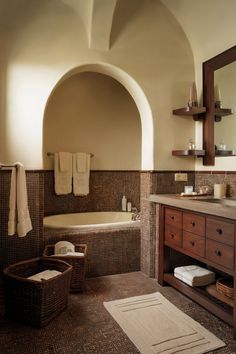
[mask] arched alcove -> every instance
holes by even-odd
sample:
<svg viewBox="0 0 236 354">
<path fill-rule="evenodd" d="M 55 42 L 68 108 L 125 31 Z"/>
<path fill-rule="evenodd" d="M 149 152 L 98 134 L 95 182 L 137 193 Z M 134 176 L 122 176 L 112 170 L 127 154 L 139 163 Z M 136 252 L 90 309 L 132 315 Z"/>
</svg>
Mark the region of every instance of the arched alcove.
<svg viewBox="0 0 236 354">
<path fill-rule="evenodd" d="M 68 151 L 72 152 L 81 151 L 91 152 L 95 157 L 90 161 L 92 170 L 140 170 L 141 166 L 141 124 L 139 112 L 133 99 L 126 89 L 116 80 L 109 76 L 103 74 L 92 72 L 85 72 L 72 75 L 59 84 L 49 99 L 44 119 L 43 145 L 44 153 L 44 169 L 53 169 L 53 159 L 47 156 L 47 152 L 52 151 Z"/>
<path fill-rule="evenodd" d="M 45 109 L 45 114 L 47 111 L 47 108 L 50 103 L 50 100 L 54 93 L 61 84 L 66 80 L 71 77 L 80 73 L 88 72 L 92 72 L 102 74 L 109 76 L 119 82 L 129 93 L 132 97 L 136 105 L 139 112 L 141 123 L 141 170 L 153 170 L 154 163 L 153 160 L 153 121 L 151 109 L 147 99 L 143 91 L 139 85 L 129 74 L 117 67 L 113 65 L 105 63 L 91 63 L 79 66 L 65 73 L 57 83 L 51 93 L 49 97 Z M 44 113 L 44 121 L 45 119 L 45 115 Z"/>
</svg>

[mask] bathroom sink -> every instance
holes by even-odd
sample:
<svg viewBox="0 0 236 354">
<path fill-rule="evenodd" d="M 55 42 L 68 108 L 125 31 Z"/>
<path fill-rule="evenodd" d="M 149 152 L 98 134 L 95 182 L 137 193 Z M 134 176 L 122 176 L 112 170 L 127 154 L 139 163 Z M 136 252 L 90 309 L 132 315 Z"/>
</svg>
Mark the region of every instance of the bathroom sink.
<svg viewBox="0 0 236 354">
<path fill-rule="evenodd" d="M 212 203 L 221 204 L 225 206 L 229 206 L 236 207 L 236 199 L 234 198 L 224 198 L 220 199 L 214 198 L 207 198 L 205 199 L 201 198 L 203 199 L 197 198 L 192 198 L 191 200 L 197 201 L 204 202 Z"/>
<path fill-rule="evenodd" d="M 216 203 L 220 204 L 222 203 L 222 199 L 212 198 L 202 199 L 195 197 L 197 198 L 191 198 L 191 200 L 196 201 L 205 202 L 212 203 Z"/>
</svg>

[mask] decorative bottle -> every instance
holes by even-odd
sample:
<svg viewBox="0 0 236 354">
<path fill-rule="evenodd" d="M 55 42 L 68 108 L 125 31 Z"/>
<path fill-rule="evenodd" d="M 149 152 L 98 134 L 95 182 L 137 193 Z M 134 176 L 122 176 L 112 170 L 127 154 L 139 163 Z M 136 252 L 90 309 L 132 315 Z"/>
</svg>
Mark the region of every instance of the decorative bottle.
<svg viewBox="0 0 236 354">
<path fill-rule="evenodd" d="M 127 199 L 123 194 L 122 201 L 122 211 L 126 211 L 127 205 Z"/>
</svg>

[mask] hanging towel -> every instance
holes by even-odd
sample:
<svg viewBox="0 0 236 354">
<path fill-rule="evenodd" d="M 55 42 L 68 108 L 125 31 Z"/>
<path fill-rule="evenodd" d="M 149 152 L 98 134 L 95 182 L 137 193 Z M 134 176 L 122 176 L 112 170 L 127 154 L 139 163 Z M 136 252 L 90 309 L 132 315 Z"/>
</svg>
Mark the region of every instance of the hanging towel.
<svg viewBox="0 0 236 354">
<path fill-rule="evenodd" d="M 9 206 L 8 235 L 13 235 L 17 234 L 20 237 L 24 237 L 32 229 L 32 225 L 29 213 L 28 206 L 27 192 L 25 171 L 23 166 L 21 163 L 17 162 L 12 170 L 10 191 Z"/>
<path fill-rule="evenodd" d="M 68 194 L 72 192 L 72 154 L 68 152 L 58 152 L 60 153 L 55 153 L 54 158 L 54 170 L 55 188 L 55 192 L 57 195 L 61 195 Z"/>
<path fill-rule="evenodd" d="M 90 154 L 88 153 L 74 153 L 73 156 L 73 191 L 74 195 L 79 196 L 83 196 L 88 195 L 89 191 L 89 187 L 90 167 Z"/>
</svg>

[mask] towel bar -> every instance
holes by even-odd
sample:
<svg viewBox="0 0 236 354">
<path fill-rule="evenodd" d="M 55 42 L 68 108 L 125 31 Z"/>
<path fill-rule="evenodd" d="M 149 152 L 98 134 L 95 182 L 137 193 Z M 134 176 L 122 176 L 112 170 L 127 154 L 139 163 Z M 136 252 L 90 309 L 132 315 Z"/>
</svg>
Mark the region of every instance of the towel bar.
<svg viewBox="0 0 236 354">
<path fill-rule="evenodd" d="M 50 152 L 47 152 L 47 156 L 52 157 L 54 156 L 54 153 Z M 92 153 L 90 153 L 91 158 L 94 157 L 94 154 Z"/>
</svg>

